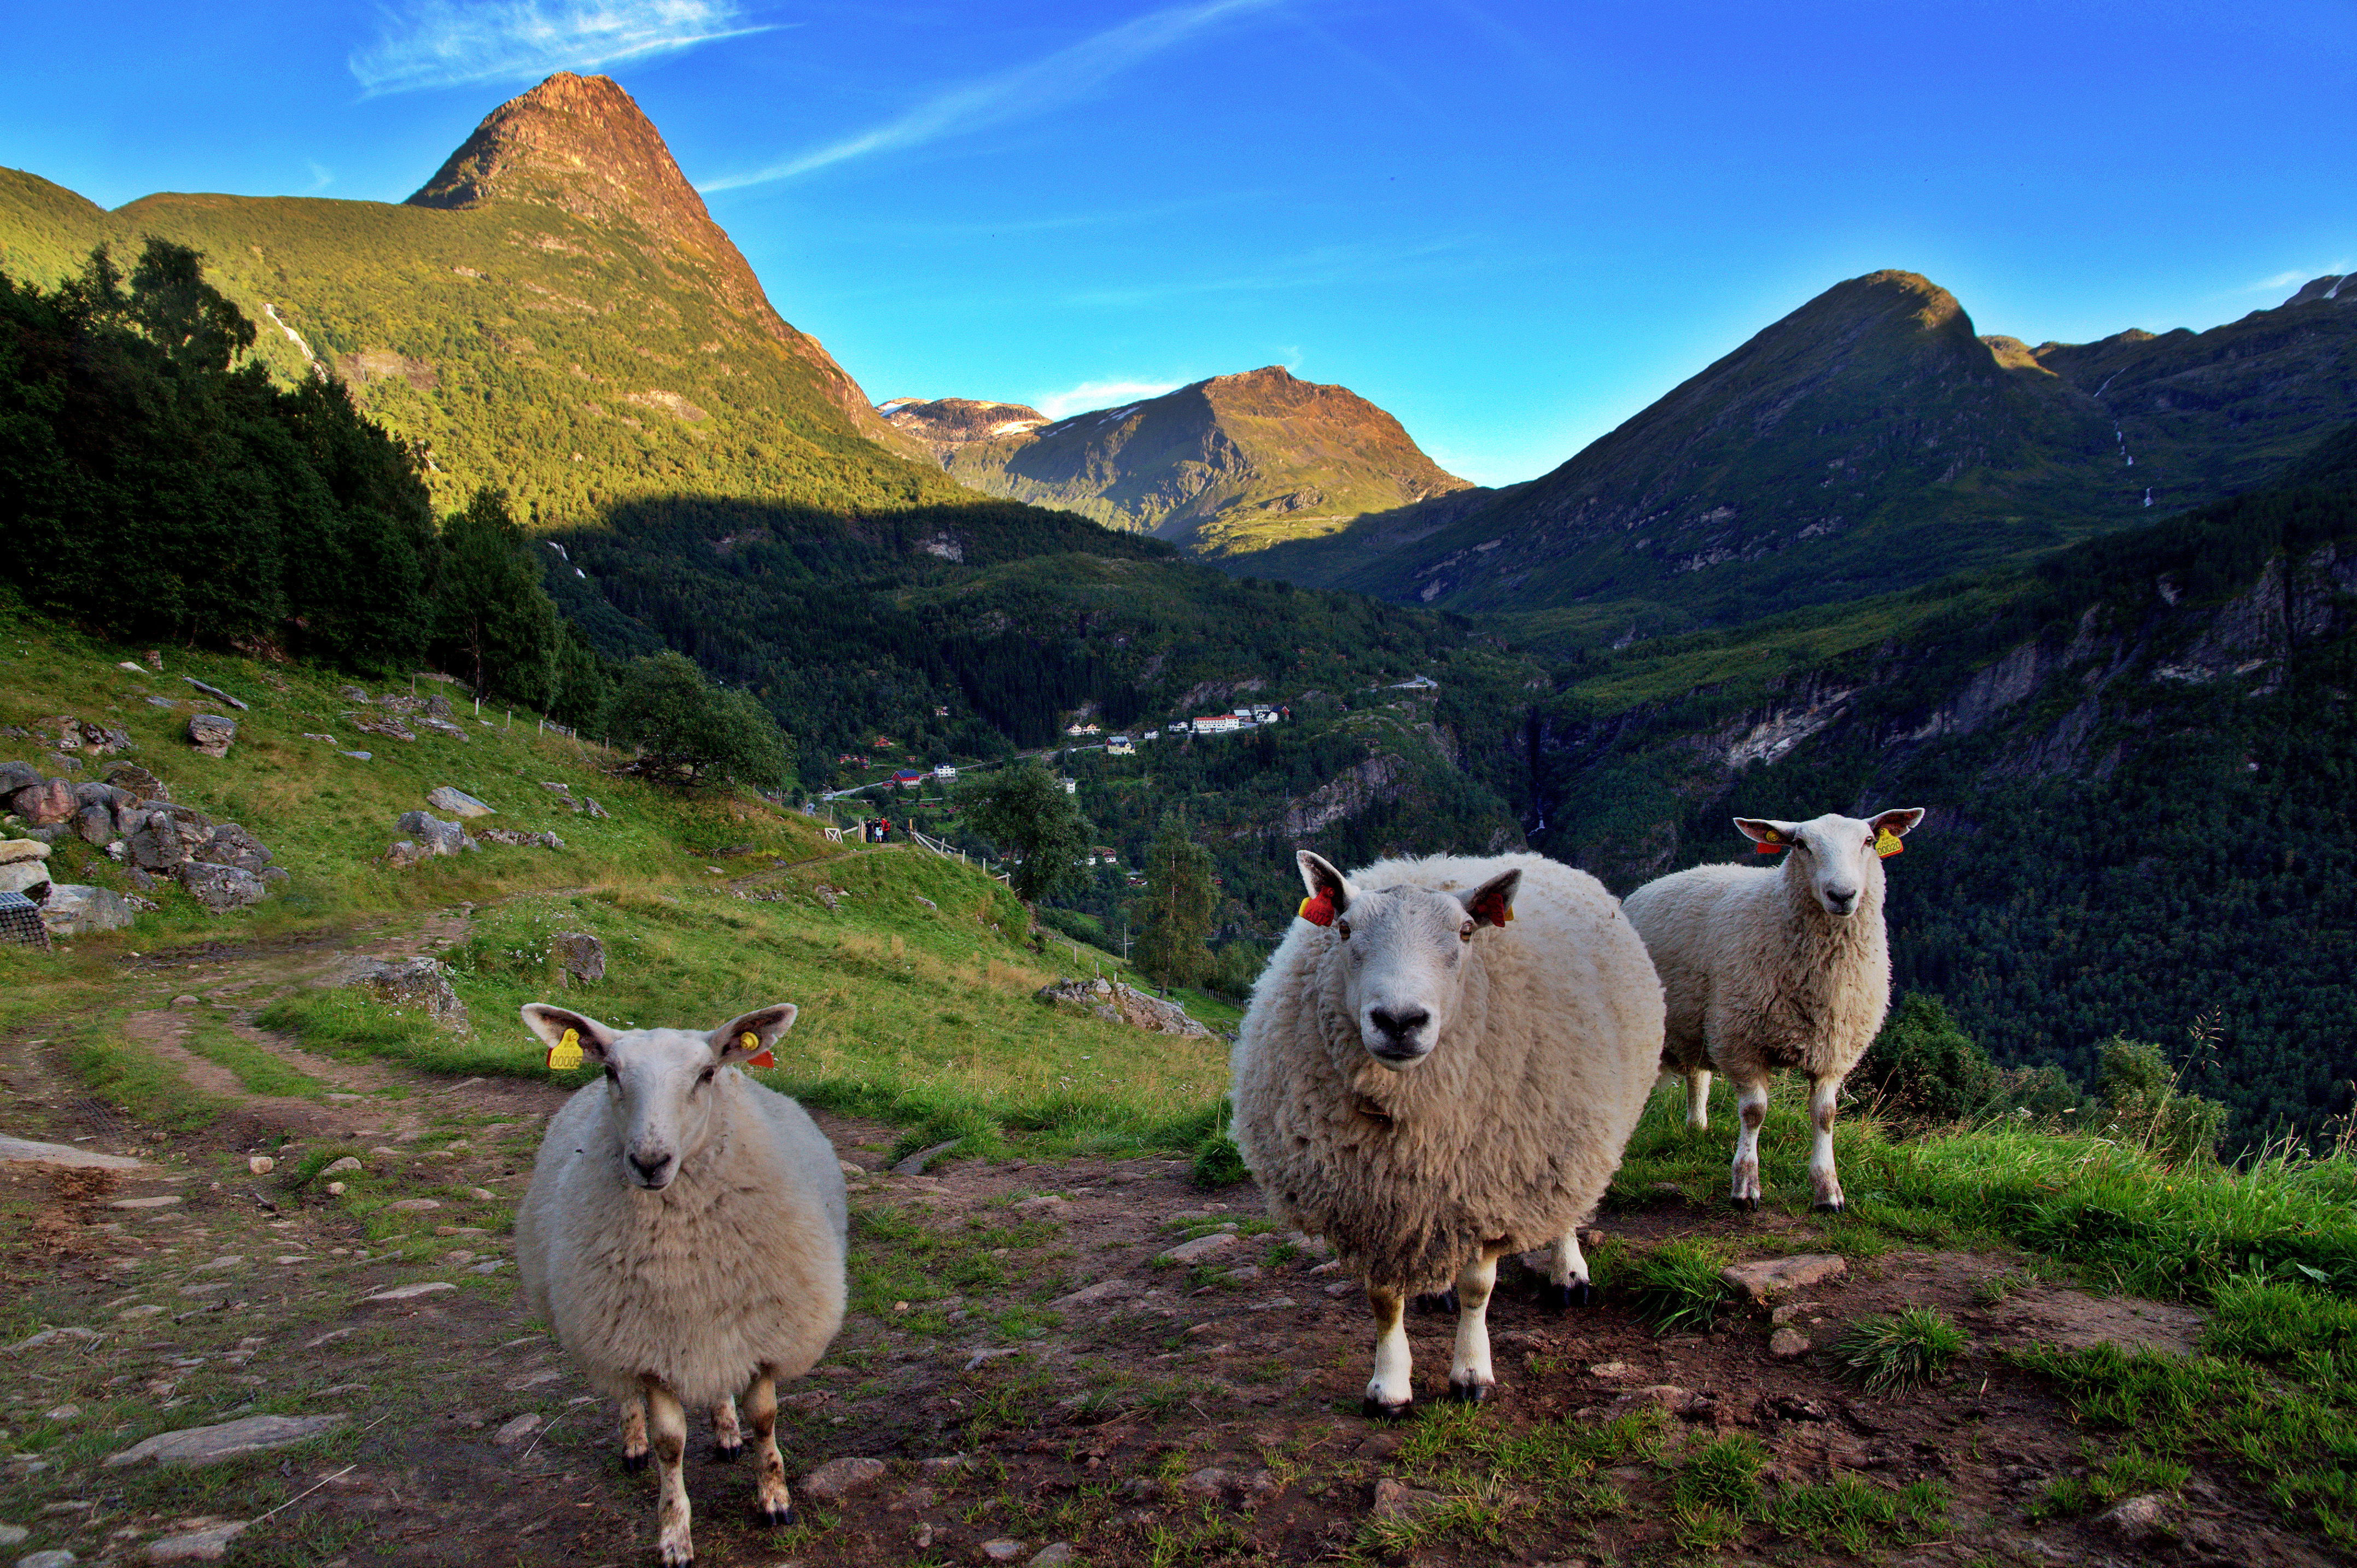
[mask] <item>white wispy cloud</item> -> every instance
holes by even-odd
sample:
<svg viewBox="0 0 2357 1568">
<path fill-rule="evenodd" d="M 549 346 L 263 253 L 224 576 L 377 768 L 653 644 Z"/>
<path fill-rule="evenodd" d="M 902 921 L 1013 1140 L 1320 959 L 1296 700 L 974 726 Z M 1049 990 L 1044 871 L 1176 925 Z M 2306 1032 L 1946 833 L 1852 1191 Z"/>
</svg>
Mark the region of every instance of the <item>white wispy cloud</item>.
<svg viewBox="0 0 2357 1568">
<path fill-rule="evenodd" d="M 1080 412 L 1117 407 L 1152 398 L 1174 390 L 1183 382 L 1127 381 L 1101 381 L 1082 383 L 1066 391 L 1029 398 L 1028 403 L 1051 420 L 1061 420 Z"/>
<path fill-rule="evenodd" d="M 671 53 L 725 38 L 770 30 L 748 23 L 734 0 L 413 0 L 413 4 L 388 10 L 379 39 L 350 56 L 347 66 L 369 95 L 492 81 L 533 79 L 564 70 L 588 70 L 622 61 Z"/>
<path fill-rule="evenodd" d="M 909 147 L 1047 112 L 1092 92 L 1116 75 L 1221 22 L 1268 8 L 1279 0 L 1201 0 L 1142 15 L 1023 66 L 937 93 L 885 124 L 752 172 L 722 177 L 699 187 L 704 191 L 716 192 L 786 179 L 860 156 Z"/>
</svg>

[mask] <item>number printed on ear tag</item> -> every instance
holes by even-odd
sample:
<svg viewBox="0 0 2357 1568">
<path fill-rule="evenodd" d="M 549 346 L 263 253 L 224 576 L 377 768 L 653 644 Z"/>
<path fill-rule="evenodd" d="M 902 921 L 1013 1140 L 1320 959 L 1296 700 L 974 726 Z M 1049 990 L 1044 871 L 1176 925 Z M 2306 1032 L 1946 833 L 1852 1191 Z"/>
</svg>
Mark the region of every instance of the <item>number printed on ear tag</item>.
<svg viewBox="0 0 2357 1568">
<path fill-rule="evenodd" d="M 546 1055 L 546 1065 L 550 1070 L 566 1070 L 578 1068 L 584 1059 L 578 1029 L 567 1028 L 558 1045 L 549 1048 Z"/>
<path fill-rule="evenodd" d="M 746 1058 L 745 1066 L 774 1069 L 775 1063 L 772 1051 L 765 1047 L 759 1048 L 759 1038 L 758 1035 L 748 1031 L 740 1035 L 740 1042 L 744 1048 L 752 1054 Z"/>
<path fill-rule="evenodd" d="M 1887 827 L 1881 830 L 1874 846 L 1878 856 L 1886 859 L 1903 852 L 1903 842 Z"/>
</svg>

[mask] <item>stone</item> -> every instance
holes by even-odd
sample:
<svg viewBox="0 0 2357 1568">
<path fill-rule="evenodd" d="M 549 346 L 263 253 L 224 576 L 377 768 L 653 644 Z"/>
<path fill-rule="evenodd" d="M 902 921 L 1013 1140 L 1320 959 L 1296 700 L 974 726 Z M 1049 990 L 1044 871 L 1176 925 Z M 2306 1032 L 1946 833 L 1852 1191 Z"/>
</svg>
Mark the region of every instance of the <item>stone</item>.
<svg viewBox="0 0 2357 1568">
<path fill-rule="evenodd" d="M 15 893 L 35 897 L 35 890 L 44 888 L 49 884 L 50 876 L 46 862 L 36 860 L 24 860 L 0 865 L 0 893 Z"/>
<path fill-rule="evenodd" d="M 1177 1489 L 1182 1494 L 1196 1498 L 1216 1500 L 1223 1497 L 1235 1479 L 1228 1470 L 1215 1466 L 1201 1468 L 1184 1477 L 1177 1484 Z"/>
<path fill-rule="evenodd" d="M 424 715 L 416 720 L 419 728 L 464 742 L 468 738 L 465 731 L 457 725 L 447 719 Z"/>
<path fill-rule="evenodd" d="M 247 1529 L 252 1521 L 224 1520 L 185 1532 L 158 1539 L 145 1548 L 148 1562 L 167 1563 L 221 1560 L 226 1556 L 230 1544 Z"/>
<path fill-rule="evenodd" d="M 24 1163 L 63 1167 L 87 1167 L 125 1170 L 142 1168 L 144 1163 L 131 1157 L 85 1150 L 76 1146 L 26 1140 L 0 1133 L 0 1163 Z"/>
<path fill-rule="evenodd" d="M 247 1164 L 250 1174 L 256 1176 L 269 1175 L 274 1168 L 275 1162 L 273 1157 L 264 1155 L 253 1155 L 249 1157 Z"/>
<path fill-rule="evenodd" d="M 454 715 L 454 710 L 447 697 L 440 693 L 430 693 L 423 702 L 424 712 L 433 716 L 444 719 L 451 719 Z"/>
<path fill-rule="evenodd" d="M 1622 1380 L 1636 1375 L 1633 1369 L 1625 1363 L 1616 1360 L 1590 1366 L 1587 1369 L 1590 1376 L 1605 1380 Z"/>
<path fill-rule="evenodd" d="M 1371 1514 L 1375 1520 L 1406 1521 L 1445 1505 L 1448 1499 L 1440 1493 L 1410 1487 L 1392 1477 L 1384 1477 L 1377 1480 Z"/>
<path fill-rule="evenodd" d="M 79 1560 L 70 1549 L 50 1549 L 28 1554 L 17 1560 L 16 1568 L 70 1568 Z M 46 1465 L 38 1465 L 27 1469 L 46 1468 Z"/>
<path fill-rule="evenodd" d="M 257 904 L 269 897 L 269 885 L 260 876 L 236 866 L 191 861 L 181 866 L 179 879 L 188 892 L 211 913 L 221 914 Z"/>
<path fill-rule="evenodd" d="M 510 829 L 490 829 L 480 831 L 476 836 L 479 842 L 514 847 L 535 847 L 561 851 L 565 846 L 562 840 L 553 832 L 531 832 Z"/>
<path fill-rule="evenodd" d="M 11 1548 L 21 1544 L 29 1538 L 29 1530 L 26 1527 L 14 1524 L 0 1524 L 0 1548 Z"/>
<path fill-rule="evenodd" d="M 456 1291 L 457 1286 L 446 1282 L 418 1282 L 381 1291 L 361 1298 L 361 1305 L 399 1305 L 438 1294 Z"/>
<path fill-rule="evenodd" d="M 1773 1296 L 1810 1287 L 1846 1273 L 1846 1260 L 1835 1254 L 1802 1254 L 1777 1259 L 1761 1260 L 1728 1265 L 1719 1272 L 1722 1282 L 1746 1294 L 1755 1305 L 1766 1305 Z"/>
<path fill-rule="evenodd" d="M 354 727 L 361 732 L 414 743 L 418 736 L 398 717 L 371 717 L 354 719 Z"/>
<path fill-rule="evenodd" d="M 440 1201 L 431 1198 L 419 1197 L 394 1201 L 384 1206 L 386 1212 L 425 1212 L 438 1209 L 441 1206 Z"/>
<path fill-rule="evenodd" d="M 321 1175 L 332 1175 L 348 1172 L 361 1172 L 365 1169 L 361 1161 L 356 1156 L 348 1155 L 338 1159 L 323 1168 Z"/>
<path fill-rule="evenodd" d="M 342 1197 L 347 1190 L 347 1185 L 341 1181 L 332 1181 L 328 1183 L 325 1190 L 329 1197 Z"/>
<path fill-rule="evenodd" d="M 39 828 L 70 822 L 79 807 L 72 782 L 60 779 L 50 779 L 24 787 L 16 790 L 10 803 L 12 810 L 27 823 Z"/>
<path fill-rule="evenodd" d="M 1768 1350 L 1770 1357 L 1778 1360 L 1793 1360 L 1807 1355 L 1813 1348 L 1811 1338 L 1793 1328 L 1788 1326 L 1776 1328 L 1769 1339 Z"/>
<path fill-rule="evenodd" d="M 1241 1237 L 1232 1231 L 1216 1231 L 1178 1244 L 1159 1254 L 1159 1260 L 1183 1264 L 1191 1264 L 1217 1255 L 1241 1244 Z"/>
<path fill-rule="evenodd" d="M 19 789 L 43 780 L 43 775 L 32 765 L 20 759 L 0 761 L 0 800 L 4 800 Z"/>
<path fill-rule="evenodd" d="M 2166 1507 L 2167 1498 L 2159 1494 L 2145 1494 L 2125 1499 L 2097 1518 L 2095 1523 L 2129 1545 L 2142 1545 L 2164 1537 L 2169 1530 Z"/>
<path fill-rule="evenodd" d="M 166 802 L 169 800 L 168 788 L 152 771 L 135 763 L 122 762 L 110 766 L 102 776 L 104 781 L 120 789 L 139 799 Z"/>
<path fill-rule="evenodd" d="M 371 961 L 348 982 L 367 991 L 379 1001 L 395 1007 L 421 1006 L 445 1027 L 464 1030 L 468 1013 L 452 986 L 447 968 L 438 961 L 429 956 L 420 956 L 395 962 Z"/>
<path fill-rule="evenodd" d="M 237 726 L 234 721 L 217 714 L 199 714 L 191 716 L 188 722 L 188 738 L 190 746 L 200 754 L 218 758 L 225 757 L 236 736 Z"/>
<path fill-rule="evenodd" d="M 372 753 L 363 750 L 339 750 L 337 754 L 348 758 L 367 762 L 372 759 Z"/>
<path fill-rule="evenodd" d="M 453 854 L 474 850 L 479 846 L 458 823 L 441 821 L 424 811 L 412 811 L 402 814 L 396 821 L 396 828 L 408 836 L 430 854 Z"/>
<path fill-rule="evenodd" d="M 445 785 L 436 788 L 427 793 L 425 800 L 430 806 L 463 820 L 495 814 L 495 809 L 479 799 L 452 786 Z"/>
<path fill-rule="evenodd" d="M 890 1170 L 894 1175 L 910 1176 L 922 1175 L 931 1162 L 955 1148 L 962 1139 L 951 1139 L 909 1155 L 893 1165 Z"/>
<path fill-rule="evenodd" d="M 72 824 L 77 834 L 87 843 L 102 848 L 115 838 L 113 814 L 111 804 L 84 802 L 78 810 Z"/>
<path fill-rule="evenodd" d="M 1024 1545 L 1021 1541 L 1008 1538 L 996 1538 L 981 1543 L 979 1550 L 985 1560 L 994 1563 L 1011 1563 L 1022 1555 Z"/>
<path fill-rule="evenodd" d="M 883 1478 L 888 1467 L 884 1460 L 862 1456 L 845 1456 L 828 1461 L 805 1476 L 796 1489 L 802 1497 L 821 1501 L 836 1501 L 871 1487 Z"/>
<path fill-rule="evenodd" d="M 0 865 L 46 861 L 53 853 L 51 845 L 36 840 L 25 839 L 0 840 Z"/>
<path fill-rule="evenodd" d="M 258 875 L 273 858 L 273 852 L 238 823 L 228 822 L 215 825 L 203 841 L 191 851 L 189 858 L 197 862 L 233 867 Z"/>
<path fill-rule="evenodd" d="M 248 711 L 250 704 L 225 691 L 192 677 L 183 676 L 183 681 L 203 694 L 213 697 L 237 711 Z"/>
<path fill-rule="evenodd" d="M 552 934 L 552 953 L 567 983 L 587 983 L 600 981 L 606 977 L 606 952 L 601 940 L 593 933 L 578 931 L 558 931 Z"/>
<path fill-rule="evenodd" d="M 1197 1038 L 1209 1038 L 1211 1031 L 1189 1016 L 1178 1004 L 1164 1001 L 1123 983 L 1097 980 L 1084 981 L 1066 978 L 1034 993 L 1037 1000 L 1048 1004 L 1071 1004 L 1085 1007 L 1110 1020 L 1151 1032 Z"/>
<path fill-rule="evenodd" d="M 163 1208 L 180 1205 L 183 1200 L 178 1195 L 157 1195 L 154 1196 L 109 1200 L 108 1207 L 120 1209 L 141 1210 Z"/>
<path fill-rule="evenodd" d="M 542 1418 L 536 1413 L 528 1412 L 517 1416 L 501 1425 L 494 1434 L 491 1440 L 495 1446 L 509 1447 L 522 1440 L 542 1427 Z"/>
<path fill-rule="evenodd" d="M 1799 1318 L 1821 1311 L 1816 1303 L 1802 1302 L 1792 1302 L 1774 1306 L 1770 1315 L 1770 1321 L 1773 1326 L 1781 1327 L 1794 1324 Z"/>
<path fill-rule="evenodd" d="M 1071 1543 L 1059 1541 L 1044 1547 L 1030 1559 L 1028 1568 L 1069 1568 L 1078 1561 L 1076 1550 Z"/>
<path fill-rule="evenodd" d="M 108 889 L 84 885 L 53 885 L 41 914 L 51 936 L 73 937 L 124 928 L 132 925 L 136 912 L 121 896 Z"/>
<path fill-rule="evenodd" d="M 201 1465 L 300 1442 L 329 1430 L 348 1419 L 343 1412 L 303 1417 L 257 1415 L 204 1427 L 185 1429 L 151 1437 L 102 1461 L 104 1467 L 115 1467 L 148 1461 L 168 1466 Z"/>
<path fill-rule="evenodd" d="M 169 812 L 158 810 L 136 812 L 124 833 L 127 851 L 134 865 L 151 873 L 171 874 L 187 862 L 189 846 L 178 832 L 177 822 Z M 118 828 L 124 824 L 118 818 Z"/>
<path fill-rule="evenodd" d="M 1096 1282 L 1049 1303 L 1051 1309 L 1060 1311 L 1097 1305 L 1141 1294 L 1145 1288 L 1136 1282 L 1123 1277 L 1115 1277 Z"/>
</svg>

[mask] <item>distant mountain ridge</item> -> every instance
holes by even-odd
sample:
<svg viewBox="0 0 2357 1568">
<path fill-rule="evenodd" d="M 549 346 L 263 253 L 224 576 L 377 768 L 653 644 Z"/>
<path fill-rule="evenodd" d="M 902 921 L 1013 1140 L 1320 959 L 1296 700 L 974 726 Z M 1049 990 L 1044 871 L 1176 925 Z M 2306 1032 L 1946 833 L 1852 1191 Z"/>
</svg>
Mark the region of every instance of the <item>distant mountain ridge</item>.
<svg viewBox="0 0 2357 1568">
<path fill-rule="evenodd" d="M 128 261 L 151 232 L 203 251 L 210 277 L 263 328 L 256 357 L 285 380 L 322 371 L 342 378 L 371 415 L 428 453 L 437 499 L 446 506 L 480 482 L 498 483 L 545 524 L 587 522 L 620 499 L 699 492 L 852 508 L 902 506 L 957 498 L 922 446 L 888 425 L 820 344 L 782 319 L 631 97 L 610 79 L 562 73 L 497 108 L 405 204 L 159 193 L 111 213 L 33 175 L 0 170 L 0 270 L 44 283 L 67 275 L 102 241 Z"/>
<path fill-rule="evenodd" d="M 1661 630 L 1684 624 L 1728 624 L 1795 606 L 1861 596 L 1999 562 L 2228 494 L 2262 480 L 2357 407 L 2357 292 L 2320 279 L 2283 306 L 2202 333 L 2126 333 L 2084 347 L 1979 337 L 1953 295 L 1917 274 L 1888 270 L 1835 285 L 1684 383 L 1546 476 L 1486 497 L 1456 496 L 1361 520 L 1334 536 L 1276 547 L 1255 562 L 1254 571 L 1463 611 L 1551 611 L 1593 631 L 1615 618 Z"/>
<path fill-rule="evenodd" d="M 1394 416 L 1346 388 L 1300 381 L 1278 365 L 1208 379 L 1152 398 L 1050 422 L 1026 405 L 963 400 L 897 400 L 885 407 L 891 424 L 930 444 L 951 476 L 985 493 L 1073 510 L 1115 528 L 1155 534 L 1200 555 L 1247 557 L 1273 542 L 1329 533 L 1364 513 L 1383 511 L 1470 488 L 1423 454 Z"/>
</svg>

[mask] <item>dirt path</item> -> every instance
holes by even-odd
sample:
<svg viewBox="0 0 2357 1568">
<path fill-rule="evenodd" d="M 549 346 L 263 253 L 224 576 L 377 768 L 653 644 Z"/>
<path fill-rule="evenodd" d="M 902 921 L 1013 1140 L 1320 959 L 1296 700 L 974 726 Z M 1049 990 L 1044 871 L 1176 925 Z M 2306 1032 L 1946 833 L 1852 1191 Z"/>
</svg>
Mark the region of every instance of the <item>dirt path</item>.
<svg viewBox="0 0 2357 1568">
<path fill-rule="evenodd" d="M 846 1457 L 884 1462 L 843 1491 L 802 1487 L 801 1525 L 768 1534 L 752 1524 L 751 1477 L 694 1434 L 689 1475 L 700 1561 L 716 1565 L 1054 1563 L 1059 1542 L 1090 1563 L 1380 1562 L 1641 1563 L 1706 1560 L 1680 1479 L 1705 1444 L 1738 1436 L 1758 1443 L 1767 1499 L 1932 1498 L 1928 1516 L 1814 1537 L 1753 1527 L 1715 1560 L 1781 1563 L 2313 1564 L 2327 1562 L 2240 1478 L 2198 1473 L 2172 1509 L 2173 1539 L 2132 1547 L 2084 1519 L 2035 1522 L 2029 1509 L 2052 1481 L 2085 1472 L 2093 1450 L 2047 1389 L 2000 1355 L 2034 1340 L 2190 1347 L 2199 1316 L 2161 1304 L 2100 1300 L 2024 1278 L 1996 1254 L 1890 1251 L 1767 1311 L 1730 1312 L 1711 1333 L 1656 1337 L 1621 1305 L 1550 1316 L 1511 1278 L 1491 1315 L 1501 1395 L 1479 1412 L 1436 1410 L 1399 1427 L 1359 1416 L 1370 1338 L 1361 1295 L 1309 1246 L 1267 1228 L 1248 1187 L 1206 1195 L 1172 1161 L 957 1162 L 924 1176 L 883 1174 L 893 1129 L 823 1117 L 855 1180 L 854 1310 L 825 1362 L 786 1394 L 780 1434 L 794 1478 Z M 159 1139 L 85 1094 L 38 1036 L 0 1045 L 13 1133 L 150 1158 L 124 1176 L 0 1165 L 0 1266 L 13 1343 L 48 1324 L 91 1330 L 0 1355 L 0 1520 L 89 1562 L 130 1562 L 196 1521 L 270 1515 L 232 1546 L 232 1560 L 325 1565 L 651 1563 L 652 1482 L 623 1470 L 608 1412 L 515 1305 L 509 1217 L 556 1090 L 531 1081 L 466 1082 L 308 1057 L 245 1021 L 272 993 L 323 976 L 359 948 L 316 942 L 217 951 L 137 977 L 158 984 L 135 1028 L 199 1086 L 231 1094 L 175 1041 L 194 993 L 247 1040 L 360 1100 L 271 1101 L 191 1136 Z M 1939 1306 L 1973 1336 L 1953 1378 L 1908 1398 L 1867 1397 L 1835 1377 L 1824 1348 L 1851 1318 L 1910 1304 Z M 186 1470 L 103 1464 L 148 1434 L 261 1414 L 344 1418 L 303 1444 Z M 1815 1227 L 1792 1216 L 1739 1217 L 1666 1199 L 1605 1220 L 1632 1246 L 1705 1232 L 1771 1255 L 1821 1250 Z M 1411 1320 L 1419 1386 L 1431 1391 L 1447 1369 L 1451 1317 Z M 447 920 L 403 936 L 365 935 L 368 951 L 393 957 L 455 938 Z M 340 1197 L 305 1170 L 332 1154 L 359 1161 Z M 248 1169 L 264 1133 L 300 1129 L 264 1175 Z M 1181 1238 L 1220 1235 L 1211 1255 L 1184 1265 L 1161 1258 Z M 1770 1349 L 1779 1326 L 1814 1342 Z"/>
</svg>

